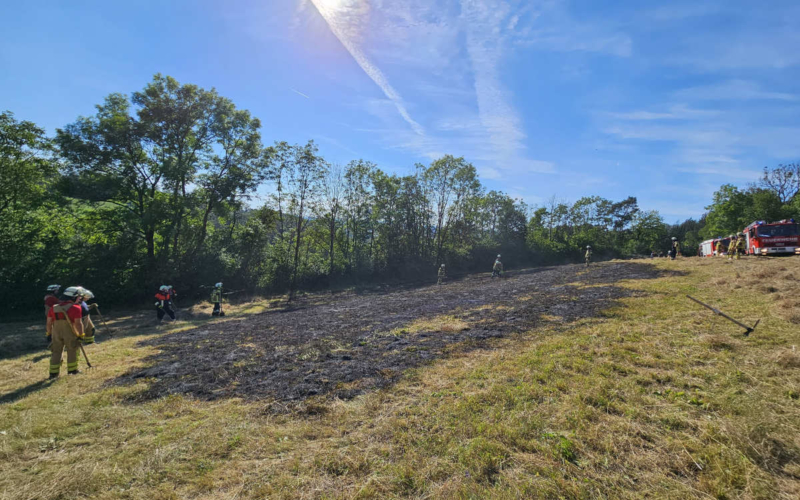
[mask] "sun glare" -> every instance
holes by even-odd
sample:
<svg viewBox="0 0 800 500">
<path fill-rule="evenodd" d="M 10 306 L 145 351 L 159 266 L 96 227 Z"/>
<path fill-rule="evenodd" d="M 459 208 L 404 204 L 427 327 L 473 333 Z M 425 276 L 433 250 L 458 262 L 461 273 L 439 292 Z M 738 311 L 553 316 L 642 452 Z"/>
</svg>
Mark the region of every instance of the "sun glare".
<svg viewBox="0 0 800 500">
<path fill-rule="evenodd" d="M 312 2 L 317 8 L 321 13 L 330 13 L 335 12 L 341 8 L 344 7 L 348 0 L 312 0 Z"/>
</svg>

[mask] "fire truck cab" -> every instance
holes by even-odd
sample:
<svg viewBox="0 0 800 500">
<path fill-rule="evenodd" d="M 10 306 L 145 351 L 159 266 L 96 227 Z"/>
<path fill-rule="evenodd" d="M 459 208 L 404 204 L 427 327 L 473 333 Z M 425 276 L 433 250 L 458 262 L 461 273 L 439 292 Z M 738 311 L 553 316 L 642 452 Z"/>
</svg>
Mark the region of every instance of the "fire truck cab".
<svg viewBox="0 0 800 500">
<path fill-rule="evenodd" d="M 754 222 L 744 229 L 747 245 L 747 253 L 755 256 L 768 255 L 793 254 L 800 253 L 800 236 L 798 232 L 798 224 L 792 219 L 786 219 L 768 224 L 764 221 L 758 221 Z"/>
</svg>

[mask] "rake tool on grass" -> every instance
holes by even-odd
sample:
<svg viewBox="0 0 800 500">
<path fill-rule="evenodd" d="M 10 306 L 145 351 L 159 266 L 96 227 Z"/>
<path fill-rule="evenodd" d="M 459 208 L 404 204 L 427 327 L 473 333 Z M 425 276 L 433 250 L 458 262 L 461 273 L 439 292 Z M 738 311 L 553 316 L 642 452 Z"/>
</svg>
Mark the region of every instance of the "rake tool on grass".
<svg viewBox="0 0 800 500">
<path fill-rule="evenodd" d="M 82 342 L 79 337 L 78 342 L 78 344 L 80 348 L 87 365 L 88 368 L 93 368 L 93 367 L 90 362 L 87 355 Z"/>
<path fill-rule="evenodd" d="M 115 333 L 115 329 L 109 328 L 104 318 L 99 309 L 100 308 L 95 309 L 103 324 L 104 329 L 108 330 L 110 334 L 111 334 Z"/>
<path fill-rule="evenodd" d="M 686 294 L 686 297 L 695 302 L 707 308 L 716 314 L 725 318 L 741 327 L 745 329 L 744 336 L 749 336 L 749 334 L 753 332 L 759 323 L 760 319 L 751 327 L 744 324 L 729 316 L 717 309 L 694 298 Z"/>
</svg>

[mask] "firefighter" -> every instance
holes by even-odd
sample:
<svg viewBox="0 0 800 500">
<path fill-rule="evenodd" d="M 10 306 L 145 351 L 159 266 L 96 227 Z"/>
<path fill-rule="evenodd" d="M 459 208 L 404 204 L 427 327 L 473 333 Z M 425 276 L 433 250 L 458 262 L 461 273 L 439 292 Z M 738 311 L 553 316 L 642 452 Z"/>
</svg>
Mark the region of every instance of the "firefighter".
<svg viewBox="0 0 800 500">
<path fill-rule="evenodd" d="M 61 287 L 57 284 L 53 285 L 49 285 L 46 290 L 46 294 L 44 298 L 44 306 L 46 318 L 51 307 L 59 303 L 58 294 Z M 46 341 L 48 344 L 52 341 L 49 333 L 46 333 Z"/>
<path fill-rule="evenodd" d="M 53 379 L 59 376 L 62 359 L 63 350 L 67 349 L 67 366 L 68 374 L 78 374 L 78 353 L 79 343 L 84 334 L 81 308 L 79 304 L 82 299 L 80 287 L 70 287 L 65 290 L 59 299 L 59 303 L 51 307 L 47 314 L 46 333 L 52 337 L 51 352 L 52 352 L 49 371 L 49 378 Z"/>
<path fill-rule="evenodd" d="M 744 233 L 739 233 L 737 241 L 736 250 L 736 259 L 739 260 L 740 256 L 745 254 L 746 246 L 745 236 Z"/>
<path fill-rule="evenodd" d="M 728 248 L 727 253 L 728 260 L 732 260 L 736 254 L 738 237 L 734 234 L 729 235 L 730 240 Z"/>
<path fill-rule="evenodd" d="M 676 256 L 679 254 L 680 250 L 680 245 L 676 237 L 672 237 L 671 239 L 672 241 L 672 245 L 670 250 L 669 253 L 671 260 L 675 260 Z"/>
<path fill-rule="evenodd" d="M 45 314 L 47 314 L 52 306 L 58 304 L 59 301 L 58 296 L 61 287 L 57 284 L 53 285 L 49 285 L 46 290 L 46 294 L 44 298 Z"/>
<path fill-rule="evenodd" d="M 443 281 L 446 277 L 445 265 L 443 262 L 440 267 L 438 271 L 438 275 L 437 284 L 439 285 L 443 285 Z"/>
<path fill-rule="evenodd" d="M 171 306 L 169 287 L 163 284 L 155 295 L 156 300 L 155 304 L 157 313 L 157 320 L 160 324 L 165 314 L 168 314 L 173 321 L 175 320 L 175 314 Z"/>
<path fill-rule="evenodd" d="M 92 321 L 90 315 L 90 310 L 98 307 L 95 302 L 88 306 L 87 301 L 94 299 L 93 293 L 85 288 L 79 287 L 79 292 L 81 296 L 80 304 L 82 312 L 82 321 L 84 332 L 84 336 L 82 340 L 84 344 L 91 344 L 95 342 L 95 326 Z"/>
<path fill-rule="evenodd" d="M 586 248 L 585 259 L 586 267 L 588 267 L 589 266 L 592 255 L 592 249 L 590 245 L 587 245 Z"/>
<path fill-rule="evenodd" d="M 225 316 L 225 314 L 221 307 L 223 299 L 223 282 L 218 282 L 220 283 L 216 283 L 211 293 L 211 301 L 214 305 L 212 316 Z"/>
<path fill-rule="evenodd" d="M 503 265 L 501 261 L 501 256 L 502 255 L 498 254 L 493 266 L 492 273 L 492 277 L 496 277 L 494 276 L 501 277 L 502 275 L 503 269 Z"/>
</svg>

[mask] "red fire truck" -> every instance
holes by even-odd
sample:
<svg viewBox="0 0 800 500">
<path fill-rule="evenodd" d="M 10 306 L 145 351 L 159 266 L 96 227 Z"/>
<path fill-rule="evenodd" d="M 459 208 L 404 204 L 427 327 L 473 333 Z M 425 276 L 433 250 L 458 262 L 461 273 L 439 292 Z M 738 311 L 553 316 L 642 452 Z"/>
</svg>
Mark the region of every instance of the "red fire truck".
<svg viewBox="0 0 800 500">
<path fill-rule="evenodd" d="M 747 247 L 747 253 L 751 255 L 767 255 L 790 254 L 800 253 L 800 236 L 798 232 L 798 224 L 792 219 L 786 219 L 776 222 L 767 224 L 765 221 L 757 221 L 748 226 L 744 231 L 746 237 Z"/>
<path fill-rule="evenodd" d="M 698 252 L 698 256 L 705 257 L 722 256 L 727 255 L 728 247 L 730 242 L 730 238 L 715 238 L 713 239 L 705 240 L 699 245 Z"/>
</svg>

